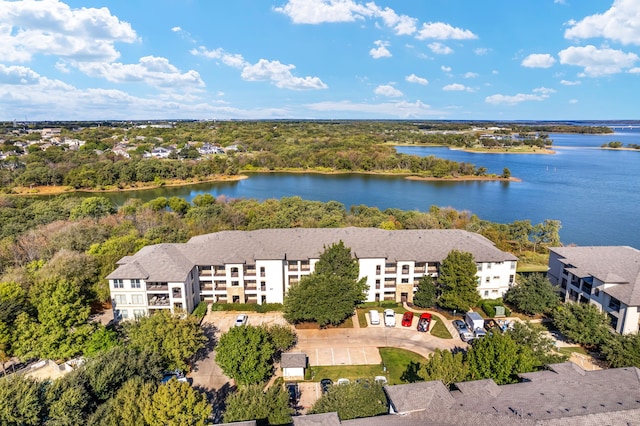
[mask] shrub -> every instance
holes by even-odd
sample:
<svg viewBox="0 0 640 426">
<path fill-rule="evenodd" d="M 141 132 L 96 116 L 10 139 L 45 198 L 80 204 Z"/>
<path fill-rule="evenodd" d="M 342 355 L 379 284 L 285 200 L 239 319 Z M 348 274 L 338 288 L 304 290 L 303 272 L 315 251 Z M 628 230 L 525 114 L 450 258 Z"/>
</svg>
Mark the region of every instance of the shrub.
<svg viewBox="0 0 640 426">
<path fill-rule="evenodd" d="M 260 304 L 244 303 L 215 303 L 211 305 L 211 311 L 250 311 L 259 313 L 274 312 L 278 312 L 283 310 L 283 305 L 279 303 L 270 303 L 259 305 Z"/>
<path fill-rule="evenodd" d="M 207 302 L 203 301 L 196 306 L 196 307 L 192 313 L 192 315 L 199 319 L 199 320 L 203 318 L 206 314 L 207 310 Z"/>
<path fill-rule="evenodd" d="M 505 309 L 505 315 L 510 317 L 511 313 L 509 308 L 505 305 L 501 298 L 497 299 L 485 299 L 480 301 L 479 306 L 487 316 L 491 318 L 495 317 L 495 306 L 503 306 Z"/>
</svg>

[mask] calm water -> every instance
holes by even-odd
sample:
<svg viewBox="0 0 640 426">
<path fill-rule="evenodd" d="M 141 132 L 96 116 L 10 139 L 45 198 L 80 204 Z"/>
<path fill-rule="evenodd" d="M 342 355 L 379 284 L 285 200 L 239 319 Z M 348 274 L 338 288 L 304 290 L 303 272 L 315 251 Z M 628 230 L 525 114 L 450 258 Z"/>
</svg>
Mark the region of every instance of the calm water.
<svg viewBox="0 0 640 426">
<path fill-rule="evenodd" d="M 162 196 L 177 196 L 190 200 L 198 194 L 210 193 L 217 197 L 269 199 L 297 195 L 304 199 L 324 201 L 335 200 L 347 206 L 364 204 L 382 209 L 391 208 L 426 211 L 433 205 L 454 207 L 459 210 L 469 210 L 483 219 L 500 222 L 528 219 L 537 224 L 545 219 L 557 219 L 562 222 L 561 237 L 564 244 L 595 245 L 630 245 L 640 249 L 640 152 L 600 150 L 599 146 L 612 140 L 640 144 L 640 128 L 605 136 L 551 134 L 557 154 L 552 155 L 476 154 L 436 147 L 397 147 L 398 152 L 423 156 L 431 155 L 487 167 L 490 173 L 501 174 L 504 167 L 508 167 L 514 177 L 520 178 L 523 182 L 433 182 L 411 181 L 398 177 L 353 175 L 254 174 L 248 179 L 235 182 L 211 183 L 175 188 L 166 188 L 107 195 L 120 205 L 130 196 L 147 200 Z"/>
</svg>

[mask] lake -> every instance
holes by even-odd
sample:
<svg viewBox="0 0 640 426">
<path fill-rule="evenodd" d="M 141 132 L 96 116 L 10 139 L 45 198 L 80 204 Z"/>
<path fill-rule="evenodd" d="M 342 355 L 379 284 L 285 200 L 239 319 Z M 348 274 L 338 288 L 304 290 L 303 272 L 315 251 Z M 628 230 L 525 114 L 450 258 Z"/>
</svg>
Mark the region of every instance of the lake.
<svg viewBox="0 0 640 426">
<path fill-rule="evenodd" d="M 483 219 L 503 223 L 527 219 L 535 224 L 547 219 L 558 219 L 563 224 L 560 234 L 563 244 L 594 245 L 629 245 L 640 249 L 640 151 L 616 151 L 598 149 L 602 144 L 615 141 L 640 144 L 640 129 L 626 129 L 613 135 L 592 135 L 550 134 L 556 154 L 550 155 L 518 154 L 487 154 L 471 153 L 440 147 L 397 147 L 398 152 L 423 156 L 431 155 L 486 167 L 490 173 L 501 174 L 504 167 L 509 168 L 513 176 L 520 178 L 521 182 L 476 181 L 458 182 L 411 181 L 401 177 L 351 174 L 334 175 L 273 173 L 251 174 L 248 179 L 232 182 L 211 183 L 129 192 L 104 194 L 120 205 L 132 197 L 148 200 L 161 196 L 176 196 L 190 200 L 198 194 L 209 193 L 217 197 L 266 199 L 299 196 L 305 199 L 323 201 L 335 200 L 348 207 L 363 204 L 376 207 L 426 211 L 433 205 L 471 211 Z"/>
</svg>

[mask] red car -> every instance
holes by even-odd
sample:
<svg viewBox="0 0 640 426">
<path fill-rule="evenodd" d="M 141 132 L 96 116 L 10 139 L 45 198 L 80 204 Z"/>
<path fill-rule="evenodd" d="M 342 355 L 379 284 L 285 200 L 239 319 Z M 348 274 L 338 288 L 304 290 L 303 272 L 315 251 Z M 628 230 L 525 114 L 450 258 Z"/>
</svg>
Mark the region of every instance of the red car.
<svg viewBox="0 0 640 426">
<path fill-rule="evenodd" d="M 418 322 L 417 329 L 420 332 L 425 332 L 429 331 L 430 324 L 431 320 L 432 317 L 430 313 L 422 313 Z"/>
<path fill-rule="evenodd" d="M 402 320 L 402 326 L 406 327 L 410 327 L 412 325 L 413 317 L 414 316 L 413 312 L 408 311 L 404 313 Z"/>
</svg>

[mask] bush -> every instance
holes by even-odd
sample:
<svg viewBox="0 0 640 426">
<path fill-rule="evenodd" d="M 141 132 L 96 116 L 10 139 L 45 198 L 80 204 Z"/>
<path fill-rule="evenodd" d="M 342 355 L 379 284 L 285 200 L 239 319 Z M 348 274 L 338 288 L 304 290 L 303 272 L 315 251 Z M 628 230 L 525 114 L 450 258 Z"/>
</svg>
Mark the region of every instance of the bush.
<svg viewBox="0 0 640 426">
<path fill-rule="evenodd" d="M 196 306 L 196 307 L 192 313 L 192 315 L 199 319 L 200 320 L 206 315 L 207 309 L 207 302 L 203 301 Z"/>
<path fill-rule="evenodd" d="M 491 318 L 495 317 L 495 306 L 503 306 L 505 309 L 505 315 L 510 317 L 511 313 L 509 308 L 505 305 L 501 298 L 497 299 L 486 299 L 480 301 L 479 306 L 487 316 Z"/>
<path fill-rule="evenodd" d="M 400 304 L 396 302 L 392 301 L 375 301 L 373 302 L 365 302 L 358 305 L 357 307 L 361 309 L 372 308 L 395 308 L 400 306 Z"/>
<path fill-rule="evenodd" d="M 246 304 L 238 303 L 215 303 L 211 305 L 211 311 L 250 311 L 259 313 L 274 312 L 279 312 L 283 310 L 283 305 L 279 303 L 270 303 L 259 305 L 260 304 L 244 303 Z"/>
</svg>

